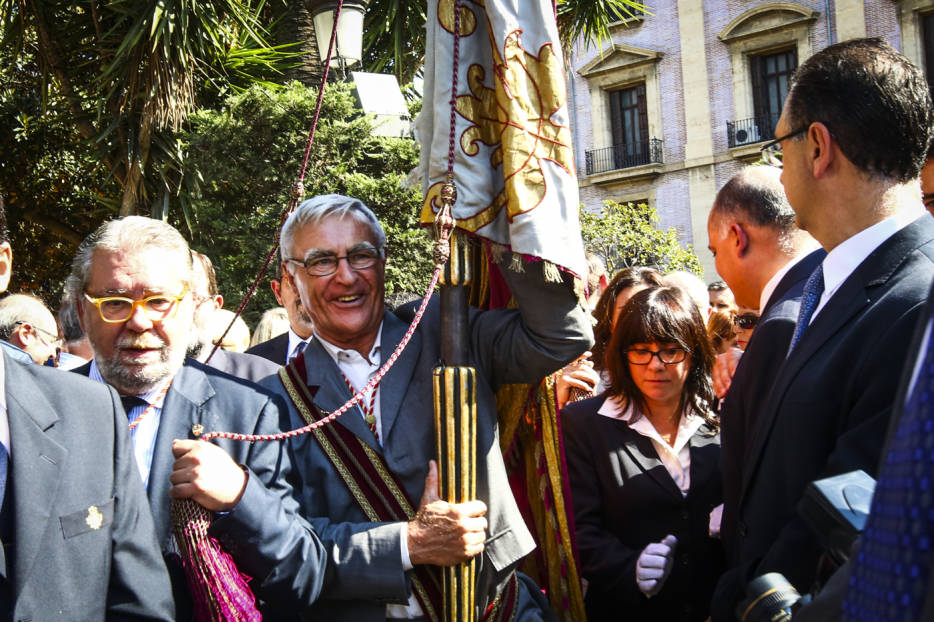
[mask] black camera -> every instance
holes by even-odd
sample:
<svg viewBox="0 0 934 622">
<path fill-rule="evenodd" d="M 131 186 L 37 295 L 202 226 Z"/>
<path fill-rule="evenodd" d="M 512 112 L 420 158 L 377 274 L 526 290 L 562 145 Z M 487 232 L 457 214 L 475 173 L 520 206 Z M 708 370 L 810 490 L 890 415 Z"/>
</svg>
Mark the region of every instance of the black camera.
<svg viewBox="0 0 934 622">
<path fill-rule="evenodd" d="M 869 511 L 876 481 L 863 471 L 859 470 L 815 481 L 808 485 L 798 510 L 818 539 L 824 551 L 824 556 L 832 571 L 845 563 L 852 547 L 864 527 Z M 736 610 L 737 619 L 743 622 L 786 622 L 791 620 L 793 612 L 810 597 L 802 598 L 796 589 L 780 573 L 769 573 L 755 578 L 747 584 L 747 598 L 739 603 Z"/>
</svg>

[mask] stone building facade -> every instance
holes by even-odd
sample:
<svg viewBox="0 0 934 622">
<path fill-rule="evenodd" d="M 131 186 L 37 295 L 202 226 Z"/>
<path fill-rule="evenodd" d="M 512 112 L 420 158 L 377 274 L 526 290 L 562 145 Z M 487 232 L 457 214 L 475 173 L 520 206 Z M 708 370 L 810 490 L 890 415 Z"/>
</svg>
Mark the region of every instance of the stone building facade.
<svg viewBox="0 0 934 622">
<path fill-rule="evenodd" d="M 676 227 L 682 242 L 693 244 L 704 268 L 705 281 L 718 280 L 707 245 L 706 219 L 717 190 L 745 164 L 758 159 L 760 145 L 771 139 L 792 70 L 808 56 L 834 42 L 864 36 L 882 37 L 934 76 L 934 0 L 797 0 L 791 3 L 758 0 L 645 0 L 650 13 L 622 20 L 611 29 L 612 42 L 598 47 L 579 47 L 570 54 L 569 102 L 582 201 L 586 209 L 599 210 L 603 200 L 644 201 L 657 209 L 663 228 Z"/>
</svg>

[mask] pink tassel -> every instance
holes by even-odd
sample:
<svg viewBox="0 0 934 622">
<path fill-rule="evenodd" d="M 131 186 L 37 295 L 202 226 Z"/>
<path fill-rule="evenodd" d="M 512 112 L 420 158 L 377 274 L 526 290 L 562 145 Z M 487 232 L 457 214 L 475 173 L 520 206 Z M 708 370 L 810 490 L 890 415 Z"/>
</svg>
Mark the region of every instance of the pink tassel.
<svg viewBox="0 0 934 622">
<path fill-rule="evenodd" d="M 193 597 L 196 621 L 201 622 L 261 622 L 262 616 L 257 608 L 255 598 L 247 584 L 250 578 L 239 571 L 230 555 L 223 549 L 218 541 L 207 534 L 210 523 L 210 513 L 191 499 L 172 501 L 171 513 L 174 532 L 179 546 L 188 584 Z"/>
</svg>

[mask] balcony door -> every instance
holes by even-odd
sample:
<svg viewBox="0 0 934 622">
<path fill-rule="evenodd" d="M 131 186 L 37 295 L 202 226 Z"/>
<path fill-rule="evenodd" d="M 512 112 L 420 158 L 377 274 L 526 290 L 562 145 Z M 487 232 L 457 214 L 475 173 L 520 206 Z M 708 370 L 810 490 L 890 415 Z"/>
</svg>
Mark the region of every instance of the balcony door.
<svg viewBox="0 0 934 622">
<path fill-rule="evenodd" d="M 797 58 L 796 49 L 750 57 L 755 117 L 759 135 L 758 140 L 768 140 L 774 137 L 774 128 L 779 118 L 786 97 L 788 93 L 791 77 L 797 66 Z"/>
<path fill-rule="evenodd" d="M 649 160 L 649 143 L 645 84 L 640 84 L 632 87 L 610 92 L 610 99 L 614 165 L 618 169 L 647 164 Z"/>
</svg>

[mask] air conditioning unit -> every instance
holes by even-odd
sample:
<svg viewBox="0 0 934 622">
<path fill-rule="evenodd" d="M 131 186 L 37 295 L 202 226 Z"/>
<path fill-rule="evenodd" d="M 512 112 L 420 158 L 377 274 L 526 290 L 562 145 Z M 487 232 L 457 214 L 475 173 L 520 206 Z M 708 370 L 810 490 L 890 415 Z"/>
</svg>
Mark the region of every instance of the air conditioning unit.
<svg viewBox="0 0 934 622">
<path fill-rule="evenodd" d="M 736 130 L 734 136 L 736 146 L 746 145 L 760 142 L 759 128 L 756 124 L 749 127 Z"/>
</svg>

